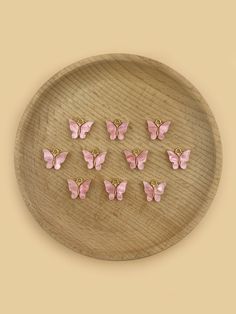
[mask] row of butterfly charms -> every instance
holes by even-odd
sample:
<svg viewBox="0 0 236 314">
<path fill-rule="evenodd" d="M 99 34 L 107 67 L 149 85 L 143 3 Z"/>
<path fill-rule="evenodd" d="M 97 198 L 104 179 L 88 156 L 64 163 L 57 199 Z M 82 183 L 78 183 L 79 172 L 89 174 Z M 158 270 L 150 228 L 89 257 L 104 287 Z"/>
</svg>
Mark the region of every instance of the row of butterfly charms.
<svg viewBox="0 0 236 314">
<path fill-rule="evenodd" d="M 69 119 L 69 127 L 71 131 L 71 136 L 73 140 L 78 138 L 85 139 L 87 134 L 89 133 L 94 123 L 93 121 L 86 121 L 80 118 L 76 120 Z M 127 122 L 123 122 L 118 119 L 113 120 L 115 121 L 106 121 L 107 130 L 109 134 L 110 139 L 113 140 L 117 139 L 120 140 L 124 140 L 126 132 L 127 132 L 129 123 Z M 163 122 L 160 120 L 150 121 L 152 120 L 147 120 L 147 124 L 151 139 L 154 140 L 156 139 L 163 140 L 165 135 L 168 131 L 171 123 L 170 121 Z"/>
<path fill-rule="evenodd" d="M 85 180 L 82 178 L 78 178 L 74 180 L 70 179 L 67 180 L 68 184 L 69 191 L 71 192 L 71 199 L 86 199 L 86 194 L 89 190 L 91 182 L 90 178 Z M 127 185 L 127 181 L 124 181 L 117 179 L 110 180 L 112 181 L 104 180 L 105 191 L 109 194 L 108 195 L 109 200 L 114 200 L 116 199 L 120 201 L 123 200 L 123 195 L 126 191 Z M 161 196 L 164 192 L 166 185 L 165 181 L 159 183 L 154 179 L 149 182 L 143 180 L 144 191 L 146 194 L 146 198 L 149 202 L 153 200 L 160 203 Z"/>
<path fill-rule="evenodd" d="M 43 149 L 43 157 L 46 164 L 46 168 L 50 169 L 53 168 L 57 170 L 61 169 L 61 165 L 65 162 L 68 152 L 62 152 L 58 149 L 51 150 L 47 149 Z M 134 169 L 143 170 L 144 168 L 144 164 L 147 160 L 148 154 L 148 150 L 142 151 L 138 149 L 131 150 L 133 151 L 128 150 L 124 150 L 123 152 L 128 163 L 129 163 L 130 169 Z M 101 170 L 103 164 L 106 158 L 107 152 L 100 152 L 97 148 L 91 151 L 83 150 L 82 151 L 84 159 L 87 163 L 88 169 L 92 169 Z M 187 167 L 187 163 L 189 160 L 190 154 L 190 150 L 183 151 L 179 148 L 177 148 L 173 151 L 167 149 L 167 153 L 173 169 L 179 169 L 177 168 L 186 169 Z"/>
</svg>

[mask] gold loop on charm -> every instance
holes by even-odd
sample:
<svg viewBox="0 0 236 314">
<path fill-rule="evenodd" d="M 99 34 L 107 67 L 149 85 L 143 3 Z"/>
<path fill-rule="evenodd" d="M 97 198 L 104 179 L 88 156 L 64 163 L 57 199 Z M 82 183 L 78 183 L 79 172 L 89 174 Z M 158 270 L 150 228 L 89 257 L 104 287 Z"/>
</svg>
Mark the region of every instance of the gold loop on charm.
<svg viewBox="0 0 236 314">
<path fill-rule="evenodd" d="M 77 124 L 80 125 L 84 124 L 85 122 L 85 120 L 81 118 L 78 118 L 77 120 Z"/>
<path fill-rule="evenodd" d="M 113 122 L 116 127 L 119 127 L 122 123 L 123 122 L 119 119 L 115 119 Z"/>
<path fill-rule="evenodd" d="M 61 151 L 57 148 L 56 148 L 52 150 L 52 153 L 54 157 L 58 155 L 60 152 Z"/>
<path fill-rule="evenodd" d="M 151 186 L 153 186 L 153 187 L 157 185 L 158 181 L 157 183 L 157 180 L 153 179 L 150 181 Z"/>
<path fill-rule="evenodd" d="M 179 157 L 182 153 L 182 149 L 179 147 L 177 147 L 174 152 L 175 152 L 175 155 L 176 153 Z"/>
<path fill-rule="evenodd" d="M 76 178 L 75 181 L 77 184 L 78 185 L 82 184 L 84 180 L 82 179 L 84 178 L 79 177 L 81 178 Z"/>
<path fill-rule="evenodd" d="M 111 182 L 115 187 L 119 185 L 120 183 L 120 179 L 116 178 L 113 178 Z"/>
<path fill-rule="evenodd" d="M 94 148 L 91 152 L 95 157 L 98 155 L 99 155 L 99 149 L 98 148 Z"/>
<path fill-rule="evenodd" d="M 141 151 L 139 150 L 141 149 L 136 149 L 138 148 L 134 149 L 133 148 L 132 153 L 137 157 L 139 155 Z"/>
<path fill-rule="evenodd" d="M 162 122 L 160 119 L 156 119 L 155 122 L 156 125 L 159 126 L 163 123 Z"/>
</svg>

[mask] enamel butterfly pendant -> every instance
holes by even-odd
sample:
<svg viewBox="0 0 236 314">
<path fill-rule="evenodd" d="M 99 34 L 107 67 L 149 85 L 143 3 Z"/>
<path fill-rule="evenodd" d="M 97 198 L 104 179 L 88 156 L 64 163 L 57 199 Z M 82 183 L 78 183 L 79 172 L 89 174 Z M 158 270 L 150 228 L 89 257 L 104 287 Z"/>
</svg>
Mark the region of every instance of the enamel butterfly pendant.
<svg viewBox="0 0 236 314">
<path fill-rule="evenodd" d="M 81 199 L 81 200 L 86 198 L 86 194 L 89 190 L 91 182 L 91 180 L 85 180 L 82 178 L 78 178 L 74 180 L 70 179 L 67 180 L 68 184 L 69 191 L 71 192 L 71 198 L 73 199 L 77 199 L 77 198 Z"/>
<path fill-rule="evenodd" d="M 46 163 L 46 168 L 48 169 L 55 168 L 53 169 L 58 170 L 61 168 L 61 164 L 64 163 L 65 160 L 68 154 L 68 152 L 62 152 L 58 149 L 49 150 L 47 149 L 43 149 L 43 156 L 44 160 Z"/>
<path fill-rule="evenodd" d="M 138 149 L 135 149 L 131 151 L 129 150 L 124 150 L 124 154 L 126 159 L 130 166 L 130 169 L 134 169 L 136 168 L 140 170 L 143 170 L 144 168 L 144 164 L 147 160 L 148 154 L 148 150 L 146 150 L 142 151 Z"/>
<path fill-rule="evenodd" d="M 127 185 L 127 181 L 122 181 L 118 179 L 113 179 L 111 182 L 107 180 L 104 180 L 105 189 L 108 194 L 108 196 L 109 200 L 113 200 L 116 199 L 120 201 L 123 200 L 123 194 L 125 193 Z"/>
<path fill-rule="evenodd" d="M 158 184 L 156 180 L 154 180 L 154 179 L 149 182 L 143 181 L 144 188 L 144 192 L 145 192 L 147 197 L 147 201 L 150 202 L 153 200 L 157 202 L 160 202 L 161 198 L 161 196 L 164 192 L 166 185 L 165 181 Z"/>
<path fill-rule="evenodd" d="M 182 151 L 182 149 L 181 148 L 177 148 L 173 151 L 169 150 L 167 150 L 167 155 L 168 153 L 169 160 L 172 164 L 172 168 L 176 170 L 176 169 L 180 168 L 182 169 L 186 169 L 187 167 L 187 162 L 189 161 L 190 155 L 191 150 Z"/>
<path fill-rule="evenodd" d="M 115 140 L 117 138 L 120 140 L 124 140 L 125 134 L 126 133 L 128 128 L 128 124 L 127 122 L 123 122 L 119 119 L 115 119 L 113 122 L 108 120 L 109 121 L 106 121 L 107 130 L 109 134 L 111 140 Z"/>
<path fill-rule="evenodd" d="M 78 139 L 76 138 L 85 139 L 87 134 L 88 133 L 89 133 L 91 129 L 91 128 L 94 123 L 93 121 L 87 121 L 87 122 L 83 119 L 80 118 L 76 121 L 69 119 L 69 126 L 71 133 L 72 140 L 73 139 Z"/>
<path fill-rule="evenodd" d="M 99 152 L 99 150 L 97 149 L 95 149 L 90 152 L 91 151 L 84 150 L 82 151 L 84 158 L 84 159 L 87 163 L 87 167 L 88 169 L 92 169 L 94 168 L 97 170 L 101 170 L 102 166 L 102 165 L 105 161 L 106 156 L 107 152 Z"/>
<path fill-rule="evenodd" d="M 168 131 L 171 123 L 171 121 L 162 122 L 161 120 L 155 120 L 154 122 L 150 120 L 147 120 L 148 130 L 150 134 L 150 138 L 153 140 L 157 139 L 162 140 L 164 139 L 165 135 Z"/>
</svg>

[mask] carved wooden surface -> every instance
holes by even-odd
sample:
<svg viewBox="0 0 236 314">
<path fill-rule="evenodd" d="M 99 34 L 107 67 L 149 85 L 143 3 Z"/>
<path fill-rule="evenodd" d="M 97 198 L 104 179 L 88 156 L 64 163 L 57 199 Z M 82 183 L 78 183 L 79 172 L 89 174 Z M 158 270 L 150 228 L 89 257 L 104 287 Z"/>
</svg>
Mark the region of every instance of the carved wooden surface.
<svg viewBox="0 0 236 314">
<path fill-rule="evenodd" d="M 221 172 L 222 155 L 219 133 L 213 116 L 208 106 L 197 90 L 184 78 L 168 67 L 156 61 L 139 56 L 120 54 L 112 54 L 88 58 L 70 66 L 58 73 L 41 88 L 26 109 L 18 129 L 15 150 L 15 165 L 18 182 L 25 201 L 30 211 L 43 228 L 56 239 L 70 248 L 83 254 L 98 258 L 114 260 L 122 260 L 139 258 L 159 252 L 178 242 L 194 228 L 207 210 L 216 192 Z M 42 156 L 42 149 L 55 147 L 69 151 L 69 156 L 59 171 L 46 169 Z M 67 185 L 67 178 L 81 177 L 93 179 L 86 200 L 71 200 Z M 128 187 L 123 201 L 109 201 L 102 181 L 116 177 L 128 180 Z M 191 149 L 190 161 L 187 170 L 172 170 L 166 153 L 166 149 L 174 149 L 178 146 Z M 71 140 L 67 119 L 81 117 L 87 120 L 95 121 L 90 133 L 85 140 Z M 143 171 L 130 170 L 122 151 L 135 148 L 149 149 L 149 157 Z M 146 125 L 146 119 L 172 120 L 171 128 L 163 141 L 150 141 Z M 101 171 L 88 170 L 82 156 L 82 149 L 91 150 L 96 147 L 109 153 Z M 166 190 L 160 203 L 146 201 L 142 181 L 154 179 L 167 182 Z M 113 120 L 117 118 L 130 122 L 129 128 L 124 141 L 110 141 L 104 124 L 107 119 Z"/>
</svg>

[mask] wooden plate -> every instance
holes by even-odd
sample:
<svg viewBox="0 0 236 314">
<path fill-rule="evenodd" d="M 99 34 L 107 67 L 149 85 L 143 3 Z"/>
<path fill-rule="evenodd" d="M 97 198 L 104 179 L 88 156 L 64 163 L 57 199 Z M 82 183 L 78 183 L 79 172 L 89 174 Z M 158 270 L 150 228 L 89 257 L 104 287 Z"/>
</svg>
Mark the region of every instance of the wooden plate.
<svg viewBox="0 0 236 314">
<path fill-rule="evenodd" d="M 170 68 L 156 61 L 139 56 L 123 54 L 110 54 L 85 59 L 64 69 L 50 79 L 36 94 L 23 115 L 17 134 L 15 150 L 15 165 L 18 182 L 26 204 L 37 221 L 49 234 L 68 247 L 80 253 L 97 258 L 113 260 L 123 260 L 141 258 L 161 251 L 178 242 L 194 228 L 207 210 L 216 192 L 221 172 L 222 157 L 220 137 L 216 123 L 208 106 L 200 94 L 187 80 Z M 68 191 L 66 179 L 79 176 L 93 179 L 87 200 L 72 200 Z M 86 140 L 71 140 L 67 120 L 78 116 L 96 121 Z M 68 158 L 59 171 L 46 169 L 42 156 L 42 149 L 56 147 L 70 152 Z M 122 150 L 137 148 L 150 150 L 149 158 L 143 171 L 130 170 L 124 158 Z M 102 180 L 117 177 L 128 180 L 128 187 L 123 201 L 109 201 Z M 167 182 L 166 190 L 160 203 L 146 201 L 141 181 L 153 178 Z M 185 149 L 190 148 L 192 152 L 188 168 L 184 170 L 172 170 L 165 150 L 175 148 L 179 146 Z M 96 147 L 109 152 L 102 171 L 88 170 L 82 156 L 81 149 L 91 150 Z M 125 141 L 109 141 L 104 121 L 116 118 L 131 122 Z M 164 141 L 151 141 L 147 132 L 146 119 L 172 120 L 171 128 Z"/>
</svg>

